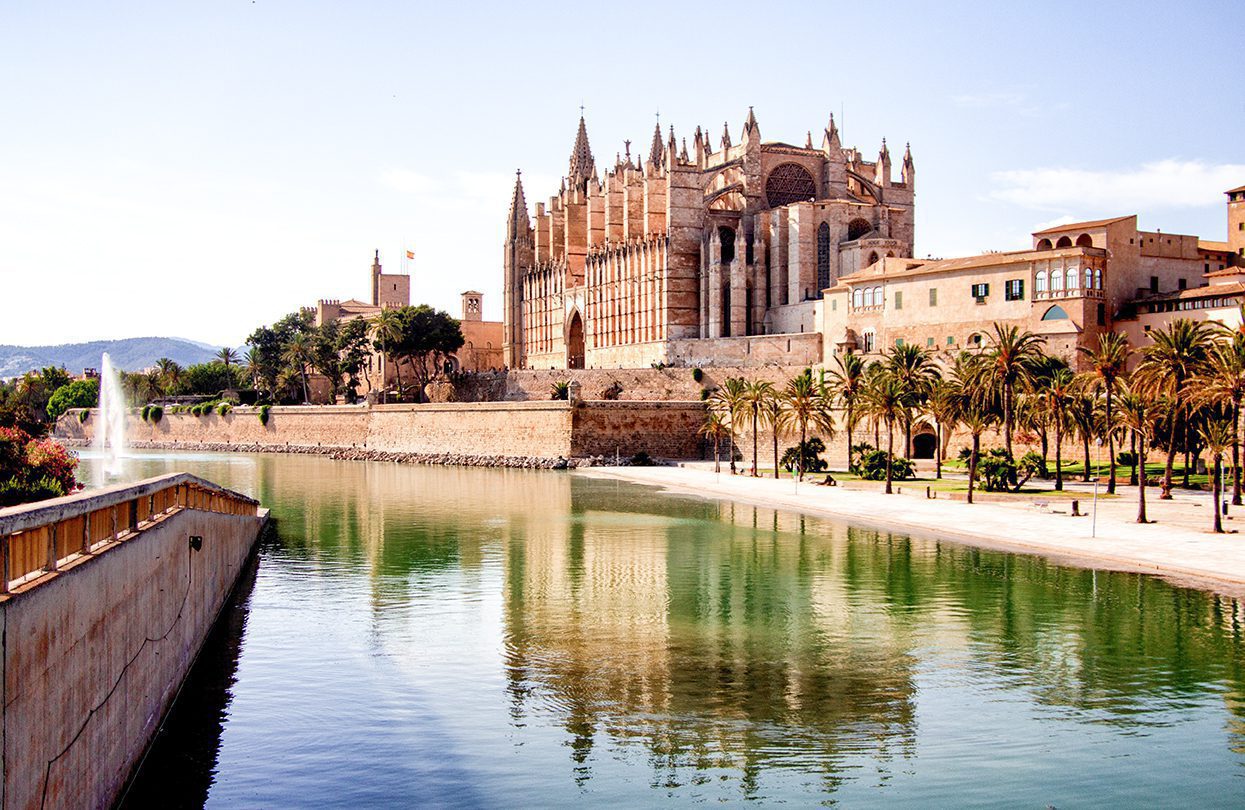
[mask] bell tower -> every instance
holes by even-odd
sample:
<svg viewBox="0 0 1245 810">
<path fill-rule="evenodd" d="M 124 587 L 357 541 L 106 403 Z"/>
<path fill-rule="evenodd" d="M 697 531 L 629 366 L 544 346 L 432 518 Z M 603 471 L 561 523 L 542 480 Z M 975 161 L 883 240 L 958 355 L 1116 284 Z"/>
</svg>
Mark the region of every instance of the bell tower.
<svg viewBox="0 0 1245 810">
<path fill-rule="evenodd" d="M 1245 185 L 1227 191 L 1228 221 L 1228 228 L 1227 241 L 1231 252 L 1235 254 L 1233 261 L 1237 267 L 1245 267 Z"/>
</svg>

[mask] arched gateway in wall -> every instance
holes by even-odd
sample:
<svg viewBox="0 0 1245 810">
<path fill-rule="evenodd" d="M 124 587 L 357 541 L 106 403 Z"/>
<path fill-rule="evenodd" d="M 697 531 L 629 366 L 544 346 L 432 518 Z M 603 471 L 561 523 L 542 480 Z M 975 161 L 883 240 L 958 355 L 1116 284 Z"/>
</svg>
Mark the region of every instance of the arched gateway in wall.
<svg viewBox="0 0 1245 810">
<path fill-rule="evenodd" d="M 582 369 L 585 365 L 585 344 L 583 320 L 577 309 L 572 315 L 568 326 L 566 342 L 567 350 L 567 368 L 572 369 Z"/>
</svg>

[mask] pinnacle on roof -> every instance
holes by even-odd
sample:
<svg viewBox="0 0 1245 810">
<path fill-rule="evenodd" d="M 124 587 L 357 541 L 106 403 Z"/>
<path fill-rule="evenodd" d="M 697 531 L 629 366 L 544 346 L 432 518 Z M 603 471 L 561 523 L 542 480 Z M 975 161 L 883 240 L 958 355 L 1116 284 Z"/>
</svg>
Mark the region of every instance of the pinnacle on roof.
<svg viewBox="0 0 1245 810">
<path fill-rule="evenodd" d="M 729 132 L 729 123 L 724 121 L 724 128 L 721 143 L 722 148 L 729 148 L 732 144 Z"/>
<path fill-rule="evenodd" d="M 681 149 L 679 156 L 680 161 L 684 163 L 689 163 L 689 155 L 686 140 L 685 136 L 682 140 Z"/>
<path fill-rule="evenodd" d="M 807 134 L 805 149 L 812 149 L 813 145 L 811 133 L 810 129 Z"/>
<path fill-rule="evenodd" d="M 521 181 L 521 170 L 517 170 L 515 185 L 512 196 L 509 219 L 510 235 L 514 236 L 526 232 L 530 227 L 524 192 Z"/>
<path fill-rule="evenodd" d="M 745 122 L 743 130 L 743 138 L 745 139 L 755 132 L 759 136 L 759 126 L 752 107 L 750 105 L 748 115 Z"/>
<path fill-rule="evenodd" d="M 905 143 L 905 151 L 903 160 L 905 165 L 912 165 L 913 162 L 910 147 L 910 143 Z"/>
<path fill-rule="evenodd" d="M 655 166 L 659 166 L 663 164 L 665 160 L 665 148 L 662 141 L 662 137 L 659 120 L 655 127 L 649 152 L 649 162 Z"/>
<path fill-rule="evenodd" d="M 578 185 L 590 178 L 595 168 L 595 164 L 587 136 L 585 120 L 581 114 L 575 141 L 569 163 L 569 177 L 574 184 Z"/>
<path fill-rule="evenodd" d="M 831 149 L 841 149 L 841 142 L 839 132 L 832 113 L 831 113 L 823 140 L 823 145 Z"/>
</svg>

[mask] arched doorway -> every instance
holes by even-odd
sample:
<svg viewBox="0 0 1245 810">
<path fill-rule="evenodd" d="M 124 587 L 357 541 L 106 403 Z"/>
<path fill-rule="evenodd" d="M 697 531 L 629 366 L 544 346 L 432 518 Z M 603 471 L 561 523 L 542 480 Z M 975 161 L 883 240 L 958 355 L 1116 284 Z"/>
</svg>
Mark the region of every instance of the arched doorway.
<svg viewBox="0 0 1245 810">
<path fill-rule="evenodd" d="M 912 441 L 912 457 L 915 459 L 933 459 L 937 448 L 937 440 L 935 434 L 930 432 L 925 432 L 913 436 Z"/>
<path fill-rule="evenodd" d="M 578 311 L 572 313 L 567 332 L 567 368 L 572 369 L 583 369 L 585 362 L 585 348 L 584 329 L 582 319 Z"/>
</svg>

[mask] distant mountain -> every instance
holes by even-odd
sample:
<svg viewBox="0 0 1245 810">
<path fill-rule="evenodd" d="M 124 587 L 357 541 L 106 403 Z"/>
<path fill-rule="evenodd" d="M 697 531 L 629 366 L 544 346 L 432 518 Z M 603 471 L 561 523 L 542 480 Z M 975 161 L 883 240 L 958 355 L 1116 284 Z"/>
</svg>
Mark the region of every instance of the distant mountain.
<svg viewBox="0 0 1245 810">
<path fill-rule="evenodd" d="M 115 366 L 126 371 L 137 371 L 154 365 L 156 360 L 167 356 L 183 366 L 210 361 L 214 358 L 217 348 L 209 345 L 178 338 L 152 337 L 140 337 L 117 340 L 31 347 L 0 345 L 0 378 L 9 378 L 48 366 L 62 366 L 74 374 L 80 374 L 84 368 L 99 368 L 103 352 L 108 352 Z"/>
</svg>

